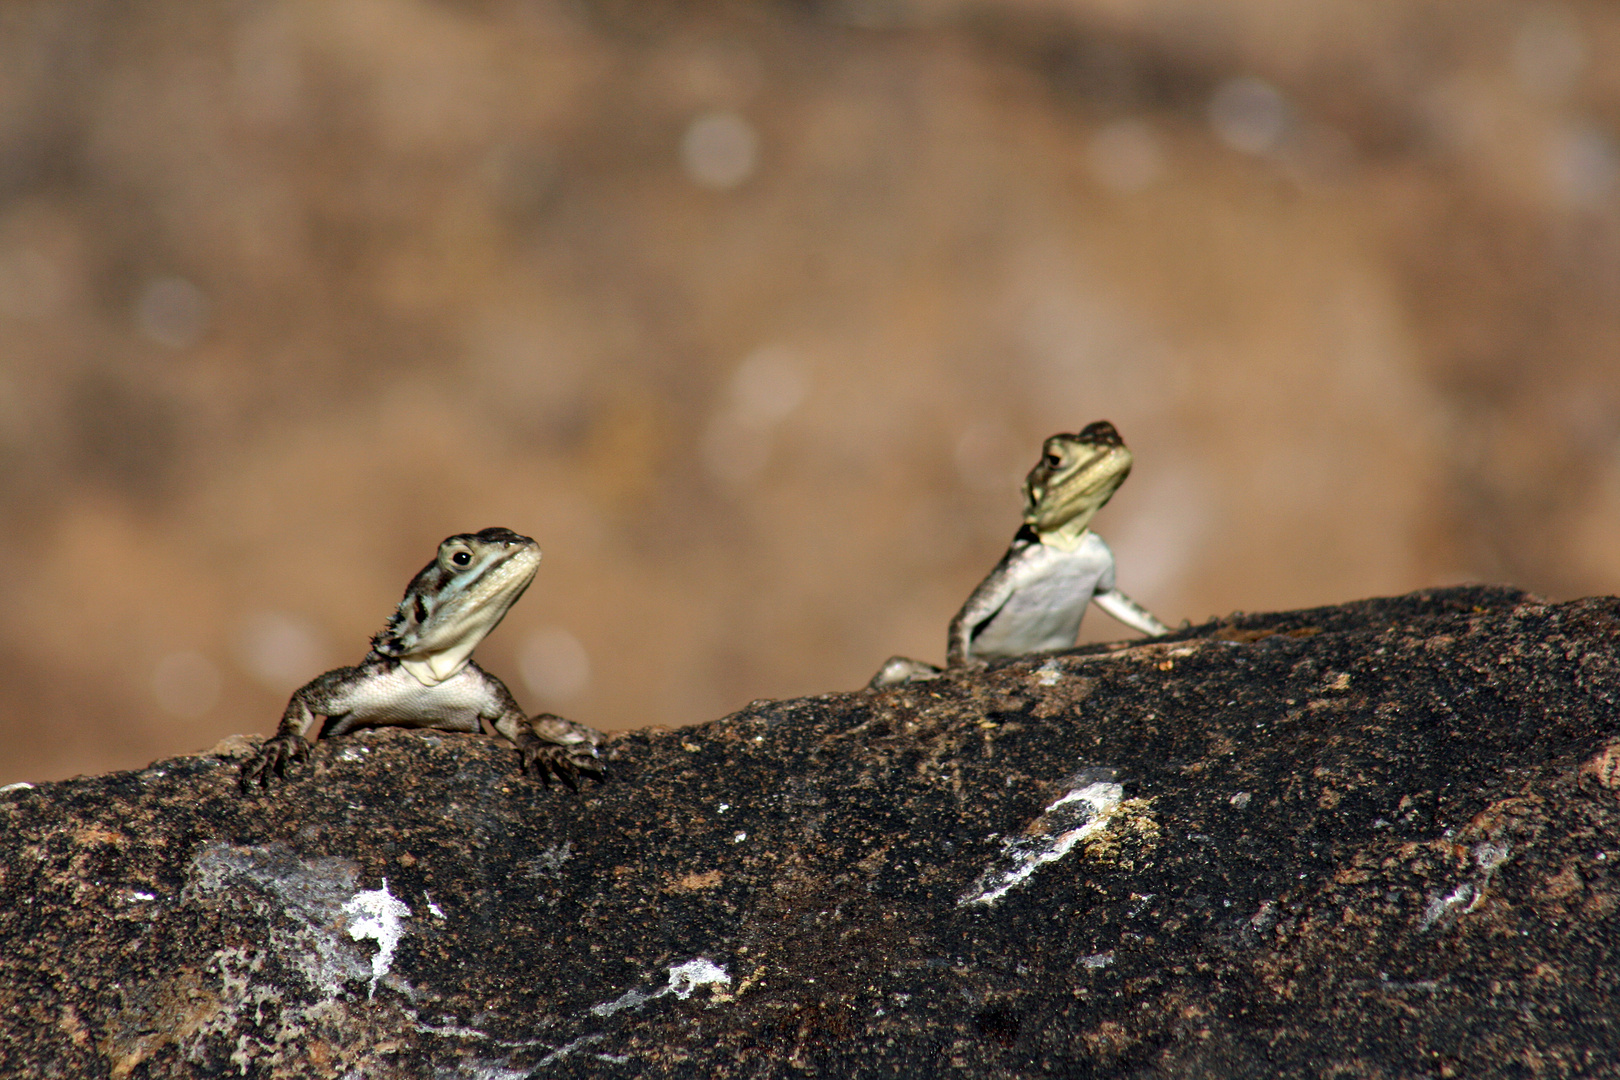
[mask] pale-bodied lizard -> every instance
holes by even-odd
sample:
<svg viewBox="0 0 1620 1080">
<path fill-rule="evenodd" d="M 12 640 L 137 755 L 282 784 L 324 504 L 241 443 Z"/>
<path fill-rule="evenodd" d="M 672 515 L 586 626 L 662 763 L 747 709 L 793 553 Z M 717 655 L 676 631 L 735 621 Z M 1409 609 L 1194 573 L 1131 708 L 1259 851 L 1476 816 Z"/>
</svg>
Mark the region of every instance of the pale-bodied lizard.
<svg viewBox="0 0 1620 1080">
<path fill-rule="evenodd" d="M 1092 518 L 1126 479 L 1134 458 L 1111 423 L 1099 420 L 1076 434 L 1055 434 L 1045 441 L 1042 457 L 1026 477 L 1024 522 L 1000 562 L 974 590 L 949 626 L 947 668 L 1073 646 L 1088 604 L 1094 603 L 1125 624 L 1146 634 L 1163 634 L 1169 628 L 1116 587 L 1114 556 L 1104 541 L 1088 527 Z M 884 664 L 868 685 L 873 689 L 933 677 L 941 668 L 897 655 Z"/>
<path fill-rule="evenodd" d="M 242 766 L 241 783 L 267 785 L 292 760 L 307 760 L 313 737 L 341 735 L 361 727 L 394 725 L 479 733 L 485 721 L 517 747 L 523 769 L 547 781 L 552 773 L 573 788 L 580 773 L 603 777 L 595 746 L 606 737 L 596 730 L 550 714 L 527 717 L 503 682 L 471 660 L 471 653 L 527 588 L 538 567 L 541 552 L 534 540 L 503 528 L 488 528 L 474 534 L 458 534 L 443 541 L 434 560 L 413 578 L 388 625 L 372 639 L 370 650 L 357 666 L 338 668 L 316 678 L 292 694 L 277 732 Z M 325 731 L 312 735 L 321 717 L 326 717 Z"/>
</svg>

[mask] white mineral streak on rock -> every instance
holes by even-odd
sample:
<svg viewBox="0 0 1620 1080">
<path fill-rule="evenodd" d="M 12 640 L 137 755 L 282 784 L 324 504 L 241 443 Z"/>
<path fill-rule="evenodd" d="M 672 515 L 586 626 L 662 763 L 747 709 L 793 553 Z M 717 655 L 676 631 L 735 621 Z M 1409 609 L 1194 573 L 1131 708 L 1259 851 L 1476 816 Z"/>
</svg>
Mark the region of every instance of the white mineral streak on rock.
<svg viewBox="0 0 1620 1080">
<path fill-rule="evenodd" d="M 547 1055 L 537 1063 L 537 1068 L 546 1066 L 570 1055 L 581 1048 L 601 1041 L 605 1037 L 599 1034 L 586 1034 L 558 1048 Z M 523 1075 L 528 1076 L 533 1075 L 532 1071 Z"/>
<path fill-rule="evenodd" d="M 627 1008 L 638 1009 L 647 1002 L 667 991 L 647 992 L 636 989 L 631 989 L 614 1001 L 597 1004 L 590 1009 L 591 1013 L 598 1016 L 606 1017 Z"/>
<path fill-rule="evenodd" d="M 398 943 L 405 931 L 401 919 L 411 917 L 411 909 L 389 893 L 387 878 L 383 878 L 381 889 L 356 893 L 344 906 L 343 911 L 350 919 L 348 934 L 356 941 L 370 937 L 378 943 L 378 952 L 372 957 L 368 996 L 373 996 L 379 980 L 388 974 Z"/>
<path fill-rule="evenodd" d="M 669 967 L 669 985 L 664 992 L 673 992 L 680 1000 L 686 1000 L 699 987 L 705 985 L 727 985 L 732 981 L 725 969 L 704 958 L 699 957 L 682 964 Z"/>
<path fill-rule="evenodd" d="M 1079 843 L 1106 827 L 1106 813 L 1122 802 L 1123 786 L 1109 781 L 1093 781 L 1070 790 L 1047 807 L 1031 828 L 1021 835 L 1002 841 L 1002 854 L 995 864 L 985 870 L 970 889 L 959 898 L 958 905 L 981 904 L 992 905 L 1007 893 L 1027 880 L 1043 865 L 1063 858 Z"/>
<path fill-rule="evenodd" d="M 724 968 L 701 956 L 684 963 L 668 967 L 668 984 L 654 992 L 632 989 L 613 1001 L 593 1006 L 590 1011 L 597 1016 L 609 1016 L 626 1008 L 637 1009 L 651 1001 L 672 993 L 681 1000 L 687 1000 L 697 988 L 704 985 L 728 985 L 732 979 Z"/>
<path fill-rule="evenodd" d="M 1511 845 L 1505 841 L 1490 841 L 1475 845 L 1470 851 L 1480 871 L 1473 881 L 1464 882 L 1446 896 L 1432 895 L 1420 922 L 1420 930 L 1427 930 L 1437 925 L 1448 926 L 1454 916 L 1471 913 L 1484 902 L 1486 891 L 1497 868 L 1505 862 L 1511 853 Z"/>
<path fill-rule="evenodd" d="M 1466 882 L 1459 886 L 1449 895 L 1432 899 L 1425 911 L 1420 928 L 1426 930 L 1441 920 L 1446 918 L 1458 907 L 1464 904 L 1472 904 L 1477 896 L 1474 883 Z"/>
</svg>

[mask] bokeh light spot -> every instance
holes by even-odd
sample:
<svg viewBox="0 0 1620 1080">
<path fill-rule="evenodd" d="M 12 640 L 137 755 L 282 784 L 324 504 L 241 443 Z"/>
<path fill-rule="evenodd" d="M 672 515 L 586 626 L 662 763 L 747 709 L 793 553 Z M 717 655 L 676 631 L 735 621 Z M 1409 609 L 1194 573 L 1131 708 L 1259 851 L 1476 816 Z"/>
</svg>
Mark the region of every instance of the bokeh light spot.
<svg viewBox="0 0 1620 1080">
<path fill-rule="evenodd" d="M 1551 167 L 1556 187 L 1568 202 L 1584 206 L 1597 206 L 1609 199 L 1620 184 L 1620 149 L 1613 138 L 1605 132 L 1590 126 L 1574 126 L 1558 135 L 1553 141 Z"/>
<path fill-rule="evenodd" d="M 146 284 L 137 300 L 135 310 L 136 322 L 142 332 L 152 340 L 174 349 L 186 348 L 198 342 L 207 330 L 211 314 L 209 301 L 200 288 L 183 278 L 170 276 L 153 279 Z"/>
<path fill-rule="evenodd" d="M 551 626 L 538 629 L 527 636 L 518 650 L 518 663 L 521 676 L 529 691 L 546 702 L 560 703 L 576 699 L 588 689 L 590 682 L 590 663 L 588 653 L 578 638 L 562 627 Z"/>
<path fill-rule="evenodd" d="M 249 617 L 240 628 L 237 640 L 238 658 L 244 670 L 268 689 L 289 692 L 320 673 L 327 656 L 326 642 L 316 626 L 302 618 L 282 611 L 260 611 Z"/>
<path fill-rule="evenodd" d="M 800 407 L 808 392 L 809 380 L 803 366 L 786 346 L 772 345 L 754 350 L 734 370 L 722 408 L 711 418 L 704 435 L 702 451 L 705 466 L 714 477 L 731 484 L 745 483 L 758 477 L 769 462 L 773 429 Z"/>
<path fill-rule="evenodd" d="M 754 351 L 741 362 L 733 375 L 730 388 L 731 408 L 737 420 L 746 426 L 768 427 L 784 419 L 799 407 L 808 392 L 808 380 L 803 367 L 787 349 L 781 346 L 767 346 Z"/>
<path fill-rule="evenodd" d="M 754 173 L 758 162 L 758 137 L 753 127 L 743 117 L 731 112 L 710 112 L 697 117 L 688 127 L 680 143 L 680 158 L 687 175 L 700 186 L 718 190 L 729 190 L 741 184 Z"/>
<path fill-rule="evenodd" d="M 1210 101 L 1209 118 L 1213 129 L 1219 138 L 1232 148 L 1251 154 L 1262 155 L 1277 149 L 1287 135 L 1291 122 L 1290 107 L 1280 92 L 1268 83 L 1253 77 L 1242 77 L 1223 82 Z"/>
</svg>

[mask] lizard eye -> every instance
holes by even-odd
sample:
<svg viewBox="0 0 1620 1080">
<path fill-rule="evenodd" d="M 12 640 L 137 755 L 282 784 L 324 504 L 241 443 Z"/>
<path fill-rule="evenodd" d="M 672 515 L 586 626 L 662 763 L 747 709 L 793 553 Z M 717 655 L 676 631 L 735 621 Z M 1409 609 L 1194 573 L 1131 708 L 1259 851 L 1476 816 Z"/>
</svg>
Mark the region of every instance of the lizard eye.
<svg viewBox="0 0 1620 1080">
<path fill-rule="evenodd" d="M 467 566 L 471 560 L 470 552 L 463 550 L 455 553 L 451 556 L 451 560 L 456 566 L 463 567 Z"/>
<path fill-rule="evenodd" d="M 1059 454 L 1053 453 L 1048 453 L 1045 457 L 1045 464 L 1050 469 L 1057 469 L 1061 467 L 1063 463 L 1063 459 Z"/>
</svg>

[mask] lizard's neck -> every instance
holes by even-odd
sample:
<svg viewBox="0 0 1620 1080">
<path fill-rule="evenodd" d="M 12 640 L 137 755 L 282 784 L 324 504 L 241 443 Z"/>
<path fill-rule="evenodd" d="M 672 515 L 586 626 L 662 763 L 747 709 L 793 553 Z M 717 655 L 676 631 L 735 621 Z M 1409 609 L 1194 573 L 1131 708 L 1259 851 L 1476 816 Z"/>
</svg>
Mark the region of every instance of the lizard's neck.
<svg viewBox="0 0 1620 1080">
<path fill-rule="evenodd" d="M 1071 519 L 1058 527 L 1044 531 L 1036 531 L 1037 537 L 1043 545 L 1063 551 L 1071 552 L 1078 549 L 1084 540 L 1092 514 L 1083 514 Z"/>
</svg>

